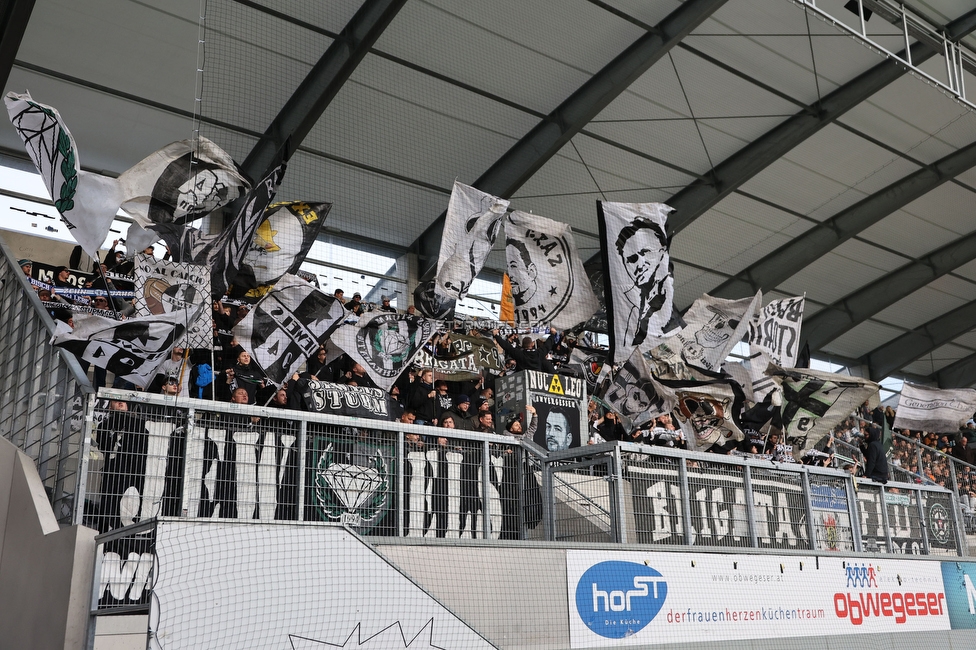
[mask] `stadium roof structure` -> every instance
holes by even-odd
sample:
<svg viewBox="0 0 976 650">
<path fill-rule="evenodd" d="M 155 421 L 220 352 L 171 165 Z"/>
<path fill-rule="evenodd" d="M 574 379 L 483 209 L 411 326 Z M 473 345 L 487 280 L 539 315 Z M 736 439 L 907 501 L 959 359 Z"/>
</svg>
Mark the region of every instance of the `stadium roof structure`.
<svg viewBox="0 0 976 650">
<path fill-rule="evenodd" d="M 199 132 L 214 140 L 257 177 L 283 142 L 295 149 L 279 198 L 334 201 L 328 230 L 419 256 L 421 274 L 436 260 L 442 215 L 455 178 L 512 200 L 512 207 L 570 223 L 586 257 L 598 250 L 595 200 L 670 203 L 677 306 L 683 309 L 702 293 L 741 298 L 761 287 L 767 297 L 807 294 L 804 334 L 815 353 L 867 366 L 873 379 L 899 373 L 953 387 L 976 384 L 976 253 L 976 112 L 965 91 L 976 93 L 976 9 L 963 0 L 854 0 L 485 0 L 477 3 L 440 0 L 167 0 L 8 0 L 0 3 L 0 73 L 7 75 L 5 87 L 58 107 L 76 139 L 86 168 L 116 175 L 157 148 Z M 0 147 L 9 155 L 24 156 L 12 127 L 0 125 Z M 500 249 L 489 260 L 490 269 L 504 267 Z"/>
</svg>

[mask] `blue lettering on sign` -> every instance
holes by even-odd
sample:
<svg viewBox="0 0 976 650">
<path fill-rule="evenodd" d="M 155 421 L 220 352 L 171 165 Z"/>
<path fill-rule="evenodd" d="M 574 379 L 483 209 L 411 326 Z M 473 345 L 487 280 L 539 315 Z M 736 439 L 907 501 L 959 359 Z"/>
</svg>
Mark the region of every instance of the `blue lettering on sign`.
<svg viewBox="0 0 976 650">
<path fill-rule="evenodd" d="M 576 590 L 576 605 L 578 614 L 590 630 L 606 638 L 618 639 L 630 636 L 640 631 L 660 612 L 667 596 L 667 584 L 661 573 L 643 564 L 619 561 L 606 561 L 590 567 L 579 580 Z"/>
</svg>

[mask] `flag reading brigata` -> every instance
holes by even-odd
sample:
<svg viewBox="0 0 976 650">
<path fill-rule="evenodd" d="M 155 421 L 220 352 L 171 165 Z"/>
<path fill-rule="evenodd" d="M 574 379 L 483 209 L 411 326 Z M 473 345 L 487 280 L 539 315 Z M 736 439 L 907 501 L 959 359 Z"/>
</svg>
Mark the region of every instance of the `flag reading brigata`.
<svg viewBox="0 0 976 650">
<path fill-rule="evenodd" d="M 547 324 L 563 331 L 588 319 L 599 308 L 599 303 L 588 281 L 569 226 L 547 218 L 514 210 L 505 220 L 506 267 L 510 284 L 516 324 L 521 327 Z"/>
<path fill-rule="evenodd" d="M 508 201 L 455 181 L 445 220 L 435 281 L 437 292 L 448 299 L 461 300 L 466 296 L 474 279 L 481 270 L 494 244 L 501 225 L 501 220 L 509 205 Z"/>
<path fill-rule="evenodd" d="M 673 307 L 674 283 L 669 252 L 670 240 L 666 232 L 667 217 L 673 208 L 661 203 L 622 203 L 598 202 L 598 216 L 605 273 L 605 296 L 608 319 L 612 326 L 608 330 L 613 363 L 623 363 L 629 358 L 635 348 L 646 349 L 653 346 L 658 338 L 662 336 L 671 319 Z"/>
<path fill-rule="evenodd" d="M 346 313 L 341 302 L 333 296 L 326 294 L 304 280 L 290 274 L 282 277 L 277 283 L 233 329 L 240 345 L 251 352 L 252 357 L 270 379 L 279 384 L 293 374 L 329 337 L 340 324 Z"/>
</svg>

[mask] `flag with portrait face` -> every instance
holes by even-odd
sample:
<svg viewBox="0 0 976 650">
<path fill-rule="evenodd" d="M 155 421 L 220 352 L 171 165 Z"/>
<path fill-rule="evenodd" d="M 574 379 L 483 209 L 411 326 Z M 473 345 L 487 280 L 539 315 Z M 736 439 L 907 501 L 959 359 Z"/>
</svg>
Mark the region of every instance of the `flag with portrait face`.
<svg viewBox="0 0 976 650">
<path fill-rule="evenodd" d="M 152 224 L 146 229 L 154 232 L 164 240 L 173 258 L 208 266 L 211 270 L 211 291 L 215 298 L 222 296 L 233 283 L 237 275 L 239 267 L 252 242 L 266 210 L 276 194 L 285 170 L 285 162 L 279 162 L 277 166 L 248 192 L 234 218 L 217 235 L 205 235 L 199 229 L 175 223 Z"/>
<path fill-rule="evenodd" d="M 509 206 L 509 201 L 490 195 L 470 186 L 455 181 L 446 215 L 437 266 L 435 291 L 443 297 L 455 300 L 462 300 L 469 291 L 472 283 L 482 268 L 493 246 L 501 226 L 501 220 Z"/>
<path fill-rule="evenodd" d="M 131 318 L 121 321 L 94 315 L 76 314 L 73 330 L 60 322 L 52 343 L 71 352 L 81 361 L 87 361 L 97 367 L 106 369 L 120 378 L 140 386 L 147 386 L 156 374 L 157 366 L 169 357 L 174 344 L 183 337 L 187 323 L 196 320 L 201 306 L 157 315 Z"/>
<path fill-rule="evenodd" d="M 642 426 L 656 417 L 671 412 L 675 405 L 676 395 L 674 391 L 657 381 L 651 374 L 643 354 L 638 350 L 620 367 L 611 380 L 604 399 L 607 405 L 620 416 L 621 424 L 626 430 L 631 431 Z"/>
<path fill-rule="evenodd" d="M 257 302 L 285 273 L 296 274 L 316 239 L 333 204 L 328 203 L 307 203 L 298 201 L 272 204 L 255 232 L 251 247 L 246 252 L 235 279 L 231 297 L 239 297 L 248 302 Z"/>
<path fill-rule="evenodd" d="M 250 351 L 252 359 L 259 365 L 269 379 L 279 385 L 290 376 L 327 341 L 346 315 L 343 305 L 336 297 L 323 292 L 297 276 L 285 274 L 232 330 L 241 346 Z"/>
<path fill-rule="evenodd" d="M 28 93 L 20 94 L 10 92 L 4 98 L 10 120 L 25 146 L 27 152 L 38 171 L 63 221 L 72 236 L 87 254 L 97 258 L 99 250 L 107 237 L 122 200 L 122 192 L 118 180 L 82 171 L 77 145 L 56 108 L 34 101 Z"/>
<path fill-rule="evenodd" d="M 196 139 L 174 142 L 153 153 L 120 175 L 118 179 L 123 191 L 122 209 L 144 227 L 152 223 L 187 223 L 203 217 L 211 212 L 244 196 L 251 187 L 231 157 L 210 140 L 201 136 Z"/>
<path fill-rule="evenodd" d="M 782 393 L 781 417 L 785 443 L 792 446 L 794 457 L 799 460 L 805 451 L 811 449 L 839 423 L 850 415 L 864 402 L 878 394 L 879 384 L 863 378 L 807 369 L 785 369 L 770 363 L 766 373 L 780 382 Z"/>
<path fill-rule="evenodd" d="M 623 364 L 636 349 L 648 349 L 656 345 L 661 337 L 673 327 L 672 320 L 674 290 L 673 269 L 669 254 L 670 239 L 667 233 L 667 217 L 673 208 L 661 203 L 625 203 L 597 202 L 604 269 L 604 287 L 612 363 Z"/>
<path fill-rule="evenodd" d="M 506 267 L 511 289 L 516 327 L 550 325 L 562 331 L 588 319 L 600 307 L 597 298 L 589 284 L 570 227 L 547 218 L 515 210 L 505 218 Z"/>
<path fill-rule="evenodd" d="M 373 312 L 362 315 L 356 324 L 344 324 L 335 331 L 331 340 L 348 355 L 352 362 L 360 364 L 378 387 L 388 391 L 403 371 L 411 365 L 418 353 L 434 333 L 434 321 L 420 316 L 386 312 Z"/>
</svg>

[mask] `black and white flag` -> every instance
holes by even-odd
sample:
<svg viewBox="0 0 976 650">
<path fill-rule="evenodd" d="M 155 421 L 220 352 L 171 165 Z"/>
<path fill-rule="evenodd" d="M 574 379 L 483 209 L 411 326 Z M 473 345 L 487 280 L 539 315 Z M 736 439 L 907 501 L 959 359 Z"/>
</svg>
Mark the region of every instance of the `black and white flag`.
<svg viewBox="0 0 976 650">
<path fill-rule="evenodd" d="M 716 379 L 709 381 L 661 381 L 675 393 L 675 406 L 672 413 L 680 425 L 687 441 L 688 449 L 694 451 L 705 451 L 716 445 L 728 447 L 744 439 L 740 417 L 744 403 L 743 393 L 738 383 L 730 379 Z"/>
<path fill-rule="evenodd" d="M 158 315 L 186 309 L 193 310 L 195 306 L 200 306 L 197 319 L 187 325 L 186 335 L 175 343 L 181 346 L 200 349 L 211 349 L 213 344 L 212 316 L 209 307 L 211 303 L 209 268 L 201 265 L 159 260 L 147 255 L 137 254 L 134 265 L 136 312 L 139 316 Z"/>
<path fill-rule="evenodd" d="M 330 203 L 285 202 L 271 205 L 255 233 L 251 247 L 247 250 L 235 280 L 231 297 L 242 296 L 245 301 L 254 302 L 260 299 L 285 273 L 296 274 L 316 239 L 332 207 Z"/>
<path fill-rule="evenodd" d="M 800 460 L 806 450 L 811 449 L 839 423 L 870 398 L 877 396 L 879 385 L 867 379 L 852 376 L 807 369 L 785 369 L 771 364 L 766 373 L 780 381 L 782 393 L 781 417 L 785 443 L 792 446 L 795 459 Z"/>
<path fill-rule="evenodd" d="M 577 250 L 570 226 L 539 216 L 515 210 L 505 218 L 506 268 L 510 281 L 516 325 L 521 327 L 548 324 L 560 330 L 569 329 L 593 315 L 599 307 L 599 302 L 590 285 Z"/>
<path fill-rule="evenodd" d="M 602 245 L 601 251 L 605 269 L 604 290 L 613 363 L 623 363 L 630 357 L 634 349 L 649 349 L 668 330 L 672 315 L 674 290 L 673 269 L 669 254 L 670 239 L 667 234 L 667 217 L 673 208 L 661 203 L 646 203 L 642 204 L 598 202 L 598 220 Z"/>
<path fill-rule="evenodd" d="M 352 361 L 361 364 L 378 387 L 388 391 L 399 376 L 410 365 L 420 349 L 424 346 L 434 333 L 434 322 L 423 317 L 413 315 L 384 312 L 373 312 L 361 316 L 357 324 L 344 324 L 336 330 L 331 340 L 348 355 Z"/>
<path fill-rule="evenodd" d="M 150 316 L 131 318 L 122 322 L 100 316 L 79 314 L 74 317 L 74 329 L 60 323 L 51 343 L 72 352 L 80 361 L 88 361 L 93 365 L 108 370 L 120 378 L 140 386 L 147 386 L 153 378 L 160 363 L 167 359 L 175 343 L 183 337 L 186 328 L 185 324 L 197 318 L 200 307 Z"/>
<path fill-rule="evenodd" d="M 215 298 L 222 296 L 234 282 L 240 265 L 252 242 L 265 212 L 276 194 L 285 170 L 285 162 L 280 162 L 265 178 L 248 192 L 236 216 L 217 235 L 205 235 L 199 229 L 175 223 L 151 224 L 147 229 L 155 232 L 165 241 L 173 258 L 208 266 L 211 270 L 211 291 Z"/>
<path fill-rule="evenodd" d="M 775 381 L 764 372 L 770 362 L 784 368 L 794 368 L 800 349 L 800 336 L 805 296 L 780 299 L 772 301 L 755 314 L 750 322 L 748 338 L 750 346 L 750 353 L 748 367 L 752 380 L 753 401 L 762 401 L 766 395 L 775 388 Z"/>
<path fill-rule="evenodd" d="M 905 382 L 901 391 L 893 428 L 940 433 L 955 433 L 976 413 L 976 390 L 967 388 L 959 389 L 937 389 Z"/>
<path fill-rule="evenodd" d="M 566 366 L 569 370 L 574 372 L 584 379 L 591 394 L 595 391 L 603 367 L 607 360 L 607 350 L 587 347 L 577 344 L 572 350 L 569 361 Z"/>
<path fill-rule="evenodd" d="M 441 296 L 461 301 L 467 294 L 473 281 L 481 270 L 493 246 L 501 226 L 501 220 L 507 209 L 509 201 L 490 195 L 470 186 L 455 181 L 446 216 L 437 267 L 436 290 Z"/>
<path fill-rule="evenodd" d="M 341 302 L 333 296 L 321 291 L 301 278 L 289 274 L 282 277 L 278 282 L 233 329 L 238 342 L 251 353 L 253 359 L 273 382 L 280 384 L 291 375 L 326 342 L 345 317 L 346 312 Z"/>
<path fill-rule="evenodd" d="M 310 379 L 311 380 L 299 380 L 298 387 L 308 411 L 352 417 L 387 420 L 391 419 L 390 397 L 388 393 L 378 388 L 334 384 Z"/>
<path fill-rule="evenodd" d="M 202 135 L 195 140 L 185 140 L 172 143 L 150 155 L 122 174 L 118 180 L 123 188 L 124 199 L 121 208 L 143 226 L 153 223 L 187 223 L 203 217 L 222 206 L 237 200 L 249 190 L 250 184 L 239 171 L 231 156 Z"/>
<path fill-rule="evenodd" d="M 652 377 L 644 357 L 640 350 L 636 350 L 629 360 L 622 365 L 614 375 L 605 396 L 604 401 L 620 416 L 622 425 L 629 431 L 640 427 L 656 417 L 671 412 L 677 402 L 675 391 L 663 385 Z"/>
<path fill-rule="evenodd" d="M 735 345 L 743 340 L 749 329 L 749 324 L 754 314 L 761 303 L 761 292 L 752 297 L 736 300 L 721 299 L 704 294 L 696 300 L 684 316 L 686 324 L 674 337 L 681 343 L 681 356 L 685 363 L 717 372 Z"/>
<path fill-rule="evenodd" d="M 25 145 L 27 152 L 41 176 L 64 223 L 83 250 L 91 256 L 96 257 L 109 232 L 123 198 L 122 190 L 117 180 L 81 170 L 79 154 L 73 138 L 57 110 L 52 107 L 34 101 L 29 95 L 10 92 L 4 97 L 9 118 Z"/>
</svg>

